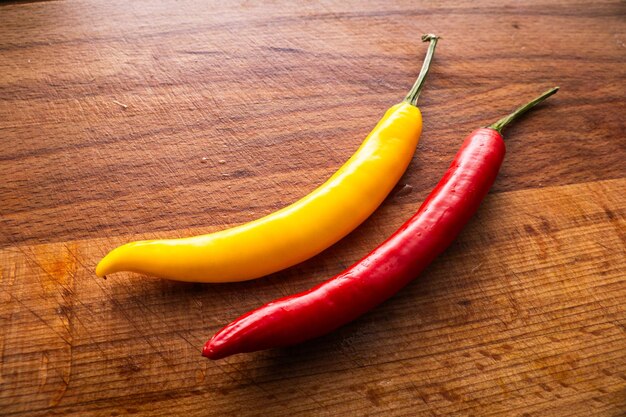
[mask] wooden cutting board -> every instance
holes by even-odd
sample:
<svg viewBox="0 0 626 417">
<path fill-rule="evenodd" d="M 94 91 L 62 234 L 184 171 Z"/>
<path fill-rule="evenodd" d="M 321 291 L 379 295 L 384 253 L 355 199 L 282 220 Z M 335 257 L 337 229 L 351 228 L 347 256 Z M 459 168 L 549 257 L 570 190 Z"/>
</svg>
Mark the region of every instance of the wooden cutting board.
<svg viewBox="0 0 626 417">
<path fill-rule="evenodd" d="M 622 2 L 381 1 L 271 2 L 137 1 L 2 2 L 0 11 L 0 415 L 227 415 L 622 416 L 626 411 L 626 99 L 626 4 Z M 425 123 L 420 145 L 406 174 L 384 204 L 363 226 L 323 254 L 286 271 L 252 282 L 223 285 L 182 284 L 123 272 L 101 280 L 92 272 L 98 260 L 114 246 L 137 238 L 182 236 L 216 230 L 251 220 L 291 203 L 324 181 L 346 160 L 388 107 L 402 99 L 417 75 L 426 47 L 418 38 L 427 31 L 443 36 L 420 103 Z M 295 347 L 237 356 L 213 363 L 199 355 L 202 345 L 216 330 L 241 314 L 275 298 L 304 290 L 342 270 L 381 242 L 418 208 L 470 130 L 490 123 L 554 84 L 561 92 L 506 132 L 508 155 L 493 190 L 458 240 L 417 280 L 380 307 L 330 335 Z"/>
</svg>

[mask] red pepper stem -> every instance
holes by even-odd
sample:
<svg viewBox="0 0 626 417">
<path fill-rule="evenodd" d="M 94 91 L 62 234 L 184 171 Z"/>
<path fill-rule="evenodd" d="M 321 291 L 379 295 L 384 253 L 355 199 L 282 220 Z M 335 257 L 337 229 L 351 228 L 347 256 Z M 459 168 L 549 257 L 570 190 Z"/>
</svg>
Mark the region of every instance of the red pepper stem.
<svg viewBox="0 0 626 417">
<path fill-rule="evenodd" d="M 417 106 L 417 102 L 422 89 L 425 78 L 429 71 L 431 63 L 439 37 L 433 34 L 426 34 L 422 36 L 422 42 L 430 42 L 421 70 L 415 83 L 407 95 L 404 100 L 413 106 Z"/>
<path fill-rule="evenodd" d="M 542 94 L 531 101 L 523 105 L 510 114 L 506 116 L 489 126 L 488 127 L 497 131 L 501 133 L 504 128 L 510 123 L 518 118 L 532 108 L 538 104 L 542 102 L 550 96 L 556 93 L 559 89 L 559 87 L 555 87 L 548 90 Z"/>
</svg>

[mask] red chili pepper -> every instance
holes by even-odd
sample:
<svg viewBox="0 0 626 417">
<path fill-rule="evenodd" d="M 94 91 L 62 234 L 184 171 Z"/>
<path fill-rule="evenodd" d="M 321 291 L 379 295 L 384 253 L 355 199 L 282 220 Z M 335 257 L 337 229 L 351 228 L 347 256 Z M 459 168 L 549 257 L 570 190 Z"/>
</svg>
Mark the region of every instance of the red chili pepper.
<svg viewBox="0 0 626 417">
<path fill-rule="evenodd" d="M 550 90 L 489 127 L 477 129 L 468 136 L 446 173 L 415 214 L 387 240 L 357 263 L 329 280 L 307 291 L 271 302 L 242 316 L 222 329 L 205 344 L 202 354 L 211 359 L 219 359 L 234 354 L 292 345 L 323 335 L 353 320 L 389 298 L 411 281 L 450 245 L 474 213 L 494 182 L 504 157 L 505 147 L 501 131 L 508 124 L 522 114 L 557 91 L 558 87 Z"/>
</svg>

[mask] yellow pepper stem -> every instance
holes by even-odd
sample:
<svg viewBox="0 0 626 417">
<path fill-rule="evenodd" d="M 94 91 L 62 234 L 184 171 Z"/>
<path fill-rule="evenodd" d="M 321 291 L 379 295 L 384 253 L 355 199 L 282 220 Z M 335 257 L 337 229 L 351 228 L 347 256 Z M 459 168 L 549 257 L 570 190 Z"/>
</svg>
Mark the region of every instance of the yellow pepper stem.
<svg viewBox="0 0 626 417">
<path fill-rule="evenodd" d="M 431 63 L 439 37 L 433 34 L 426 34 L 422 36 L 422 42 L 430 42 L 421 70 L 415 83 L 407 95 L 404 100 L 413 106 L 417 106 L 417 102 L 420 94 L 423 87 L 424 81 L 430 69 Z"/>
</svg>

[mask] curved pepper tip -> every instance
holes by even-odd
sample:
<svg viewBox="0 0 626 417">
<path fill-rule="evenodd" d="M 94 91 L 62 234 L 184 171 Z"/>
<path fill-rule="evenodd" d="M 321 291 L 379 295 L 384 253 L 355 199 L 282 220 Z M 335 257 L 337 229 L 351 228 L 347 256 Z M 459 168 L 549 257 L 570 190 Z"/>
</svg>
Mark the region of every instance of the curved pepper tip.
<svg viewBox="0 0 626 417">
<path fill-rule="evenodd" d="M 142 247 L 143 241 L 136 242 L 132 242 L 116 247 L 107 253 L 99 262 L 96 267 L 95 272 L 98 277 L 102 277 L 114 273 L 124 271 L 133 271 L 133 262 L 140 253 L 137 252 L 137 249 Z M 144 271 L 135 271 L 139 273 Z"/>
<path fill-rule="evenodd" d="M 115 254 L 116 250 L 115 249 L 111 251 L 100 260 L 96 267 L 95 272 L 98 277 L 103 277 L 107 275 L 119 271 L 115 267 Z"/>
<path fill-rule="evenodd" d="M 215 360 L 223 358 L 229 355 L 222 350 L 218 348 L 217 348 L 212 344 L 212 340 L 209 340 L 204 346 L 202 350 L 202 356 L 206 357 L 212 360 Z"/>
<path fill-rule="evenodd" d="M 98 263 L 95 269 L 95 273 L 98 277 L 102 277 L 106 276 L 108 272 L 106 262 L 103 262 L 106 260 L 106 256 Z"/>
</svg>

